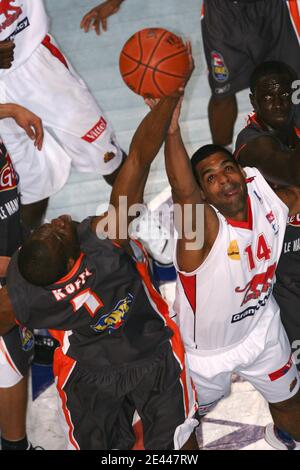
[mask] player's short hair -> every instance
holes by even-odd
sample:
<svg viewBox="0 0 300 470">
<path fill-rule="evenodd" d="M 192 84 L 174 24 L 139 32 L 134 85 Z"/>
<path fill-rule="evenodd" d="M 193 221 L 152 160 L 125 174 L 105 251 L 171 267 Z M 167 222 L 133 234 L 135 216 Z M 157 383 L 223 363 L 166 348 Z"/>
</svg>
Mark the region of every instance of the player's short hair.
<svg viewBox="0 0 300 470">
<path fill-rule="evenodd" d="M 258 81 L 269 76 L 274 75 L 285 76 L 289 78 L 291 82 L 298 79 L 297 74 L 294 69 L 285 63 L 280 61 L 267 61 L 258 65 L 254 70 L 251 75 L 250 80 L 250 89 L 252 93 L 254 93 L 257 85 Z"/>
<path fill-rule="evenodd" d="M 24 279 L 31 284 L 38 286 L 47 286 L 56 282 L 66 274 L 67 270 L 67 261 L 63 252 L 58 251 L 54 252 L 44 240 L 33 239 L 29 238 L 23 245 L 18 254 L 18 264 L 19 270 Z"/>
<path fill-rule="evenodd" d="M 196 170 L 196 167 L 198 164 L 200 162 L 212 155 L 218 153 L 222 153 L 226 155 L 229 159 L 233 161 L 233 163 L 237 166 L 238 164 L 235 159 L 231 152 L 224 147 L 220 145 L 213 144 L 209 144 L 201 147 L 194 153 L 191 159 L 191 164 L 193 173 L 196 180 L 200 183 L 198 177 Z"/>
</svg>

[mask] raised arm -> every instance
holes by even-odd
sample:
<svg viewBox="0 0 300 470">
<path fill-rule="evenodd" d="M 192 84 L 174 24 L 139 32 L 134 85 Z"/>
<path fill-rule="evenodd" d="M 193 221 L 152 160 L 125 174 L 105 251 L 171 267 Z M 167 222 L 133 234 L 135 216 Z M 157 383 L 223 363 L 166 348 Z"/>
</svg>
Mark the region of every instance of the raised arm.
<svg viewBox="0 0 300 470">
<path fill-rule="evenodd" d="M 100 35 L 100 24 L 104 32 L 107 31 L 107 18 L 112 15 L 118 12 L 121 4 L 125 0 L 107 0 L 91 10 L 84 16 L 81 22 L 80 27 L 87 33 L 90 29 L 94 29 L 97 35 Z"/>
<path fill-rule="evenodd" d="M 4 288 L 0 288 L 0 336 L 2 336 L 9 332 L 16 324 L 13 308 L 9 299 L 8 294 L 6 287 L 2 287 Z"/>
<path fill-rule="evenodd" d="M 165 158 L 167 174 L 172 190 L 174 204 L 177 204 L 181 212 L 182 222 L 177 245 L 177 261 L 179 269 L 186 272 L 192 272 L 200 266 L 208 254 L 216 237 L 218 230 L 218 220 L 214 211 L 211 207 L 206 204 L 204 206 L 204 220 L 198 217 L 201 215 L 201 206 L 202 202 L 200 188 L 194 176 L 189 158 L 182 139 L 179 124 L 179 119 L 181 103 L 179 103 L 174 113 L 166 141 L 165 150 Z M 192 221 L 190 217 L 188 210 L 188 206 L 192 208 Z M 204 240 L 199 232 L 204 231 Z M 199 223 L 205 224 L 199 226 Z M 197 240 L 199 240 L 197 248 Z M 202 240 L 203 244 L 199 244 Z"/>
<path fill-rule="evenodd" d="M 245 145 L 238 149 L 236 155 L 240 164 L 243 166 L 250 166 L 258 168 L 267 180 L 273 183 L 300 186 L 300 146 L 298 145 L 295 150 L 291 150 L 283 151 L 278 142 L 274 138 L 267 136 L 261 136 L 249 142 Z"/>
<path fill-rule="evenodd" d="M 167 134 L 173 112 L 180 97 L 164 97 L 155 108 L 150 111 L 143 120 L 135 133 L 130 146 L 129 153 L 114 183 L 110 200 L 110 204 L 116 214 L 116 227 L 115 236 L 108 235 L 120 244 L 126 244 L 127 232 L 128 226 L 132 218 L 127 216 L 127 209 L 134 205 L 143 203 L 143 198 L 144 190 L 151 164 L 165 139 Z M 92 229 L 97 232 L 99 228 L 100 217 L 93 220 L 92 225 Z M 121 206 L 121 196 L 126 196 L 126 207 Z M 122 222 L 122 227 L 119 226 Z"/>
</svg>

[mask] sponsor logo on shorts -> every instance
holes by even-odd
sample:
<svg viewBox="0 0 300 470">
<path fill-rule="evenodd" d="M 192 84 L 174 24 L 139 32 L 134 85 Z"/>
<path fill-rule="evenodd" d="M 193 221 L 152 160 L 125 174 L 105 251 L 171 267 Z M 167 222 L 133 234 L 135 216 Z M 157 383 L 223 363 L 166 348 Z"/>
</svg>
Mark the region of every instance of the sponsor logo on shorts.
<svg viewBox="0 0 300 470">
<path fill-rule="evenodd" d="M 290 392 L 292 392 L 297 384 L 298 382 L 297 378 L 295 377 L 291 383 L 290 384 L 289 388 Z"/>
<path fill-rule="evenodd" d="M 272 289 L 270 289 L 270 290 L 266 296 L 261 300 L 259 300 L 257 305 L 255 306 L 249 307 L 245 310 L 236 314 L 235 313 L 232 317 L 231 323 L 235 323 L 240 321 L 250 316 L 254 316 L 255 314 L 260 308 L 265 306 L 272 291 Z"/>
<path fill-rule="evenodd" d="M 4 31 L 4 30 L 12 25 L 19 17 L 22 13 L 22 8 L 19 6 L 13 5 L 14 2 L 15 4 L 15 0 L 1 0 L 0 3 L 0 15 L 5 17 L 0 19 L 0 32 Z"/>
<path fill-rule="evenodd" d="M 291 355 L 288 361 L 283 367 L 276 371 L 269 374 L 268 375 L 271 381 L 275 381 L 287 374 L 292 366 L 292 355 Z"/>
<path fill-rule="evenodd" d="M 237 240 L 232 240 L 234 241 L 231 241 L 227 251 L 228 257 L 232 260 L 240 260 L 240 254 L 238 245 Z"/>
<path fill-rule="evenodd" d="M 231 85 L 229 84 L 224 85 L 226 86 L 220 87 L 216 87 L 214 90 L 215 94 L 223 94 L 229 91 L 231 87 Z"/>
<path fill-rule="evenodd" d="M 228 79 L 229 75 L 229 72 L 222 55 L 218 52 L 216 51 L 212 51 L 211 54 L 211 60 L 212 72 L 214 79 L 218 82 L 224 82 Z M 219 87 L 219 94 L 227 90 L 222 91 L 221 92 Z"/>
<path fill-rule="evenodd" d="M 107 314 L 102 316 L 95 325 L 92 325 L 91 328 L 96 332 L 101 333 L 107 331 L 110 333 L 120 328 L 125 320 L 131 304 L 133 300 L 132 294 L 128 293 L 128 295 L 123 299 L 119 301 L 112 311 Z"/>
<path fill-rule="evenodd" d="M 90 143 L 92 143 L 98 139 L 106 129 L 107 127 L 107 123 L 106 121 L 102 116 L 99 121 L 95 124 L 93 128 L 88 131 L 82 138 L 84 140 Z"/>
<path fill-rule="evenodd" d="M 28 351 L 32 349 L 34 345 L 34 336 L 30 330 L 29 330 L 25 327 L 20 326 L 19 329 L 20 336 L 22 344 L 22 348 L 24 351 Z"/>
</svg>

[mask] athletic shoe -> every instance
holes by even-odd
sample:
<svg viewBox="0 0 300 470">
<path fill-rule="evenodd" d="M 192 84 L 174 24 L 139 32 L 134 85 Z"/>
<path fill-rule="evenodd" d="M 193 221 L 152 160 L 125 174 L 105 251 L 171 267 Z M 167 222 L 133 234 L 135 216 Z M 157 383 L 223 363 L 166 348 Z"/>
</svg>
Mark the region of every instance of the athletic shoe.
<svg viewBox="0 0 300 470">
<path fill-rule="evenodd" d="M 268 444 L 274 448 L 280 450 L 300 450 L 300 447 L 289 434 L 283 431 L 276 427 L 273 423 L 269 423 L 265 428 L 265 439 Z"/>
<path fill-rule="evenodd" d="M 169 265 L 173 263 L 174 238 L 169 227 L 170 227 L 170 221 L 171 215 L 169 211 L 162 212 L 160 207 L 157 210 L 153 211 L 146 209 L 142 216 L 139 217 L 133 224 L 133 228 L 131 235 L 141 241 L 143 245 L 152 258 L 162 265 Z"/>
</svg>

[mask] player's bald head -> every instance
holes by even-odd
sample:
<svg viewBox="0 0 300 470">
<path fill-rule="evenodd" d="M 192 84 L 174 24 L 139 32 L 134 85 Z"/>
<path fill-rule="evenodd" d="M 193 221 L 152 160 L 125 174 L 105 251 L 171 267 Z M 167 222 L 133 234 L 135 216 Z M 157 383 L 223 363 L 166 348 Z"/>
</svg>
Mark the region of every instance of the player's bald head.
<svg viewBox="0 0 300 470">
<path fill-rule="evenodd" d="M 250 91 L 254 94 L 258 84 L 263 80 L 274 76 L 278 77 L 282 77 L 288 80 L 290 84 L 298 78 L 296 73 L 292 67 L 283 62 L 279 61 L 267 61 L 258 65 L 254 70 L 250 78 Z"/>
<path fill-rule="evenodd" d="M 67 273 L 67 261 L 63 249 L 59 245 L 54 242 L 38 239 L 33 237 L 26 241 L 20 250 L 18 256 L 18 266 L 21 274 L 28 283 L 39 286 L 45 286 L 53 284 Z"/>
</svg>

